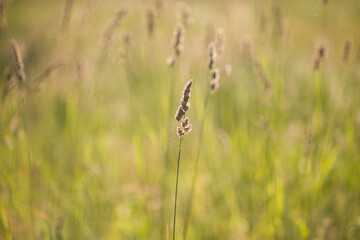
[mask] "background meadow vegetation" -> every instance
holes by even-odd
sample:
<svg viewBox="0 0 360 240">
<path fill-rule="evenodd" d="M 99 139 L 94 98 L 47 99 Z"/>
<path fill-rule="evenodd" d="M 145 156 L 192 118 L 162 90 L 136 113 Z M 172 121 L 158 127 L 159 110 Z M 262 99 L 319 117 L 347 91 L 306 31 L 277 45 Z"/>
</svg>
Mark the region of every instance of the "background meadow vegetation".
<svg viewBox="0 0 360 240">
<path fill-rule="evenodd" d="M 360 24 L 360 2 L 355 0 L 301 1 L 280 0 L 264 1 L 227 0 L 217 1 L 187 1 L 188 9 L 175 1 L 117 0 L 0 0 L 0 239 L 167 239 L 167 232 L 171 237 L 175 183 L 177 148 L 179 143 L 174 116 L 184 85 L 190 78 L 194 78 L 191 96 L 191 107 L 187 113 L 194 130 L 184 137 L 180 167 L 176 237 L 181 238 L 184 226 L 184 220 L 198 149 L 201 143 L 199 169 L 187 231 L 187 239 L 360 239 Z M 210 81 L 208 44 L 213 40 L 219 26 L 225 31 L 224 50 L 217 63 L 221 74 L 219 91 L 210 96 L 201 142 L 201 123 L 205 113 L 204 104 Z M 174 27 L 182 21 L 185 28 L 184 51 L 172 69 L 165 61 L 173 52 L 171 44 Z M 27 79 L 26 84 L 20 84 L 12 70 L 15 61 L 10 39 L 16 39 L 22 54 Z M 105 32 L 118 10 L 124 8 L 128 10 L 109 34 Z M 232 74 L 228 77 L 223 70 L 227 64 L 232 64 Z M 318 46 L 325 48 L 325 56 L 319 60 Z M 269 86 L 264 87 L 267 78 Z"/>
</svg>

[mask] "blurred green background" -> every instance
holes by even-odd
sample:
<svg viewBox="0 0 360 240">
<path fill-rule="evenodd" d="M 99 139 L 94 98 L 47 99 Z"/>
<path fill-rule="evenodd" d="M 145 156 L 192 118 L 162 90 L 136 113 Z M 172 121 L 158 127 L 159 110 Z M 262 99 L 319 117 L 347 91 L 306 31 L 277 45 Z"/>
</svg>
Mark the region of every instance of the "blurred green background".
<svg viewBox="0 0 360 240">
<path fill-rule="evenodd" d="M 174 116 L 184 85 L 190 78 L 194 78 L 190 108 L 187 113 L 194 130 L 184 137 L 180 167 L 176 238 L 182 237 L 187 199 L 190 193 L 197 153 L 201 146 L 198 176 L 188 228 L 188 239 L 360 239 L 360 8 L 360 1 L 310 0 L 301 1 L 281 0 L 187 1 L 187 6 L 171 0 L 121 0 L 0 0 L 0 239 L 167 239 L 167 231 L 171 237 L 175 184 L 177 149 L 179 143 Z M 210 80 L 208 44 L 213 40 L 219 27 L 225 30 L 224 51 L 216 63 L 221 73 L 220 88 L 210 97 L 201 142 L 200 140 L 205 98 Z M 173 53 L 171 43 L 175 26 L 182 21 L 185 29 L 184 51 L 173 68 L 168 67 L 165 60 Z M 10 39 L 16 39 L 22 54 L 27 80 L 25 84 L 20 84 L 11 68 L 15 63 Z M 107 38 L 103 37 L 117 11 L 124 7 L 128 10 Z M 324 46 L 326 53 L 318 68 L 314 68 L 319 46 Z M 228 77 L 223 72 L 226 64 L 232 64 L 232 74 Z M 268 79 L 272 95 L 264 86 L 264 79 Z"/>
</svg>

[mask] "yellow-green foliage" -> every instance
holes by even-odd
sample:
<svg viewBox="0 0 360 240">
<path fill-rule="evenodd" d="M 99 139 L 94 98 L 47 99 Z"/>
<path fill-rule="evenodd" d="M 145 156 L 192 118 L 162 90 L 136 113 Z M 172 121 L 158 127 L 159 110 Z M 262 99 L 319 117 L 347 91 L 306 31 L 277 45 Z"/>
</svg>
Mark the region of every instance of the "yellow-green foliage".
<svg viewBox="0 0 360 240">
<path fill-rule="evenodd" d="M 194 130 L 185 136 L 182 147 L 176 229 L 177 239 L 181 238 L 187 200 L 189 196 L 199 145 L 201 122 L 205 113 L 204 103 L 212 76 L 209 70 L 209 43 L 214 40 L 218 28 L 224 28 L 224 49 L 216 63 L 220 71 L 219 89 L 210 96 L 204 125 L 198 174 L 188 226 L 188 239 L 360 239 L 360 34 L 360 2 L 355 0 L 336 1 L 240 0 L 187 1 L 188 7 L 169 0 L 158 1 L 136 0 L 64 0 L 60 1 L 38 0 L 0 0 L 0 239 L 166 239 L 168 224 L 171 237 L 178 139 L 174 117 L 183 87 L 190 78 L 194 79 L 191 96 L 191 108 L 187 114 Z M 180 18 L 184 27 L 183 51 L 171 68 L 166 63 L 167 58 L 175 54 L 171 44 L 174 29 L 179 21 L 177 7 L 184 11 Z M 16 39 L 23 59 L 26 83 L 18 84 L 11 40 Z M 326 56 L 317 59 L 319 46 L 325 46 Z M 232 67 L 232 75 L 226 76 L 223 69 L 229 63 Z M 344 62 L 345 43 L 348 52 Z M 52 61 L 58 61 L 56 67 L 51 67 Z M 156 7 L 159 2 L 163 3 L 161 8 Z"/>
</svg>

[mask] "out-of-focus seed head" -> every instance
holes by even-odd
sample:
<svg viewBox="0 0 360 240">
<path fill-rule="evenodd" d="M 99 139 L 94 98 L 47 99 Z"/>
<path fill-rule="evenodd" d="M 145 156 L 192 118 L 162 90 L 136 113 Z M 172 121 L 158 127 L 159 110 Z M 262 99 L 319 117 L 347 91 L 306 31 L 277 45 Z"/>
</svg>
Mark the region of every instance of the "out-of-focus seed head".
<svg viewBox="0 0 360 240">
<path fill-rule="evenodd" d="M 174 32 L 172 43 L 173 44 L 171 44 L 175 52 L 176 57 L 177 56 L 180 56 L 184 49 L 183 42 L 184 44 L 184 30 L 182 25 L 180 24 L 178 24 L 175 29 Z"/>
<path fill-rule="evenodd" d="M 172 68 L 175 64 L 176 60 L 176 58 L 180 56 L 184 49 L 184 30 L 182 25 L 180 24 L 178 24 L 175 29 L 173 34 L 173 38 L 171 44 L 172 47 L 174 51 L 174 55 L 167 58 L 167 65 Z"/>
<path fill-rule="evenodd" d="M 210 70 L 214 68 L 217 58 L 216 47 L 214 42 L 211 42 L 209 45 L 209 68 Z"/>
<path fill-rule="evenodd" d="M 315 71 L 319 69 L 322 62 L 325 60 L 326 56 L 326 45 L 323 43 L 321 43 L 317 48 L 314 59 L 313 66 L 313 67 Z"/>
<path fill-rule="evenodd" d="M 318 48 L 318 56 L 322 59 L 324 59 L 326 56 L 326 48 L 324 44 L 321 44 Z"/>
<path fill-rule="evenodd" d="M 15 39 L 12 39 L 11 41 L 13 52 L 14 57 L 16 66 L 16 73 L 19 80 L 19 83 L 22 84 L 26 82 L 26 76 L 24 70 L 24 65 L 20 49 Z"/>
<path fill-rule="evenodd" d="M 254 66 L 264 86 L 265 90 L 266 93 L 270 96 L 274 95 L 273 94 L 273 89 L 271 83 L 269 79 L 266 71 L 259 59 L 255 59 L 254 62 Z"/>
<path fill-rule="evenodd" d="M 345 43 L 343 56 L 343 60 L 346 64 L 349 60 L 352 46 L 352 40 L 349 38 L 348 38 Z"/>
<path fill-rule="evenodd" d="M 163 0 L 155 0 L 154 5 L 154 12 L 157 16 L 158 15 L 163 11 L 164 7 Z"/>
<path fill-rule="evenodd" d="M 224 37 L 225 39 L 224 33 L 224 29 L 222 28 L 218 28 L 217 30 L 215 43 L 216 49 L 218 56 L 219 56 L 223 53 L 224 49 Z"/>
<path fill-rule="evenodd" d="M 171 56 L 167 58 L 167 64 L 169 67 L 173 67 L 175 64 L 176 59 L 175 56 Z"/>
<path fill-rule="evenodd" d="M 193 23 L 193 19 L 191 15 L 191 8 L 184 2 L 182 1 L 177 3 L 177 11 L 178 19 L 186 26 L 191 26 Z"/>
<path fill-rule="evenodd" d="M 212 79 L 210 83 L 210 91 L 211 93 L 215 93 L 219 86 L 220 74 L 220 72 L 218 68 L 214 68 L 216 69 L 213 69 L 212 74 Z"/>
<path fill-rule="evenodd" d="M 128 11 L 128 9 L 124 7 L 119 10 L 116 13 L 109 21 L 106 26 L 105 30 L 102 36 L 100 43 L 102 47 L 103 48 L 105 49 L 109 44 L 111 41 L 113 37 L 113 33 L 116 28 L 120 22 L 123 17 L 125 16 Z"/>
<path fill-rule="evenodd" d="M 149 37 L 150 36 L 152 35 L 154 27 L 154 10 L 151 8 L 149 8 L 146 13 L 147 27 Z"/>
</svg>

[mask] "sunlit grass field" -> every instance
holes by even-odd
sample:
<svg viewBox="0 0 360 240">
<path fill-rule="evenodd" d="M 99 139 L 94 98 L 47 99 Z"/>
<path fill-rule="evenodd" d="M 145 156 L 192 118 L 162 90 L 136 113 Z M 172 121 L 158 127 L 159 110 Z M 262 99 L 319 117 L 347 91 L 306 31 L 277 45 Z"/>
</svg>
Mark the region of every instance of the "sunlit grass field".
<svg viewBox="0 0 360 240">
<path fill-rule="evenodd" d="M 283 0 L 253 1 L 237 0 L 189 1 L 183 3 L 167 0 L 106 0 L 0 0 L 0 240 L 33 239 L 172 239 L 175 186 L 179 140 L 175 130 L 178 125 L 174 117 L 185 85 L 192 78 L 191 105 L 186 114 L 192 125 L 192 131 L 183 137 L 180 165 L 176 227 L 176 239 L 199 239 L 360 239 L 360 1 L 311 0 L 299 1 Z M 209 94 L 212 73 L 209 69 L 209 43 L 215 40 L 220 27 L 224 30 L 223 51 L 215 63 L 220 73 L 219 87 L 215 93 Z M 167 59 L 175 53 L 172 45 L 174 29 L 181 23 L 184 29 L 182 53 L 177 57 L 173 67 L 168 66 Z M 14 40 L 21 53 L 26 81 L 19 74 Z M 197 177 L 191 194 L 197 164 Z"/>
</svg>

